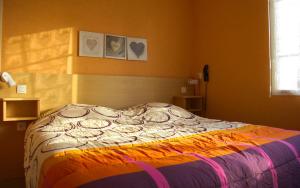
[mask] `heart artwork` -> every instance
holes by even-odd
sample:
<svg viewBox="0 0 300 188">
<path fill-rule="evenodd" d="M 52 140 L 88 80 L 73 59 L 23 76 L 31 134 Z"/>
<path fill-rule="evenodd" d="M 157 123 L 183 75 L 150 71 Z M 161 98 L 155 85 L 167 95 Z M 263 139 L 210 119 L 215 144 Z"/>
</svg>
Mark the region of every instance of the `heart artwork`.
<svg viewBox="0 0 300 188">
<path fill-rule="evenodd" d="M 137 43 L 138 42 L 131 42 L 130 45 L 131 50 L 132 50 L 137 57 L 140 58 L 141 55 L 143 55 L 145 48 L 145 44 L 141 42 Z"/>
<path fill-rule="evenodd" d="M 89 50 L 92 51 L 94 50 L 98 43 L 96 39 L 87 39 L 86 42 L 86 44 Z"/>
<path fill-rule="evenodd" d="M 119 41 L 111 41 L 110 45 L 113 52 L 117 52 L 121 47 L 121 42 Z"/>
</svg>

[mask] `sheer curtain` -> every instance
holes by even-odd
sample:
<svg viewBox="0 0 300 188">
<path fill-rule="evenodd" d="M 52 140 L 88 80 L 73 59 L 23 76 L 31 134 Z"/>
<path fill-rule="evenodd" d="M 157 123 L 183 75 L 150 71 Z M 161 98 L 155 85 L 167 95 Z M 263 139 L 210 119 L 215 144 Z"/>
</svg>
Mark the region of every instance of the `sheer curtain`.
<svg viewBox="0 0 300 188">
<path fill-rule="evenodd" d="M 272 94 L 276 95 L 285 94 L 296 94 L 300 95 L 300 0 L 270 0 L 270 11 L 271 45 L 272 78 Z"/>
</svg>

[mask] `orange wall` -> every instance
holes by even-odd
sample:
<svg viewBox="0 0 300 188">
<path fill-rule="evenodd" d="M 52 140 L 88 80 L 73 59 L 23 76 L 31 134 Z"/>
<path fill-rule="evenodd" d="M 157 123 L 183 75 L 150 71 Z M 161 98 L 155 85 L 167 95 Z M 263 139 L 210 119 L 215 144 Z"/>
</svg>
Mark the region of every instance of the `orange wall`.
<svg viewBox="0 0 300 188">
<path fill-rule="evenodd" d="M 300 129 L 300 97 L 292 96 L 275 96 L 269 97 L 270 73 L 269 69 L 268 26 L 268 0 L 263 0 L 198 0 L 196 8 L 197 18 L 197 31 L 198 35 L 197 44 L 197 62 L 194 66 L 194 70 L 199 70 L 205 64 L 210 64 L 211 80 L 208 87 L 208 116 L 210 117 L 235 121 L 240 121 L 259 124 L 279 126 L 287 128 Z"/>
<path fill-rule="evenodd" d="M 204 64 L 210 64 L 211 78 L 208 94 L 208 117 L 268 125 L 282 126 L 288 128 L 298 128 L 300 121 L 299 115 L 300 107 L 300 97 L 286 96 L 269 96 L 269 88 L 270 82 L 269 73 L 268 26 L 268 0 L 137 0 L 45 0 L 41 1 L 29 0 L 24 1 L 16 0 L 4 0 L 3 62 L 2 69 L 14 72 L 29 72 L 95 74 L 182 77 L 188 77 L 199 72 Z M 146 37 L 149 44 L 149 59 L 147 63 L 106 59 L 77 57 L 77 43 L 79 30 Z"/>
<path fill-rule="evenodd" d="M 193 34 L 193 17 L 191 11 L 193 5 L 191 0 L 71 0 L 40 0 L 42 1 L 30 0 L 23 1 L 17 0 L 4 0 L 4 22 L 3 41 L 4 45 L 2 69 L 14 72 L 30 72 L 96 74 L 121 75 L 161 76 L 172 77 L 186 77 L 191 75 L 191 65 L 194 59 Z M 129 36 L 144 37 L 148 39 L 149 51 L 149 58 L 147 63 L 107 59 L 78 57 L 77 43 L 79 30 L 116 34 Z"/>
</svg>

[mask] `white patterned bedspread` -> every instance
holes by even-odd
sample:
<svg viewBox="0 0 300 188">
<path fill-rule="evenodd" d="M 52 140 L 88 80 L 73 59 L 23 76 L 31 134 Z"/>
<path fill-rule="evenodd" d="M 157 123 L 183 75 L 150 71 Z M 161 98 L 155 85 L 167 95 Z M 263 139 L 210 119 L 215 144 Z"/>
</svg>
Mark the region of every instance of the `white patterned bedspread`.
<svg viewBox="0 0 300 188">
<path fill-rule="evenodd" d="M 80 150 L 90 148 L 95 148 L 132 143 L 132 144 L 148 142 L 169 138 L 179 137 L 204 132 L 242 127 L 244 124 L 216 120 L 212 120 L 196 116 L 183 109 L 170 104 L 158 103 L 150 103 L 121 110 L 117 110 L 100 106 L 88 105 L 68 105 L 51 114 L 45 116 L 29 126 L 26 132 L 25 141 L 25 159 L 24 163 L 27 187 L 36 187 L 37 185 L 40 170 L 45 159 L 54 154 L 66 150 Z"/>
</svg>

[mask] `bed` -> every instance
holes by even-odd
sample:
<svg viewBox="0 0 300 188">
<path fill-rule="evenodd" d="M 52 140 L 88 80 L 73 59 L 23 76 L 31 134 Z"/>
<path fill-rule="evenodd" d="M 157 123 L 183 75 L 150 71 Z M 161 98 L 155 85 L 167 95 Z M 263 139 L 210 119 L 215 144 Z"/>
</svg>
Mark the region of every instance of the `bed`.
<svg viewBox="0 0 300 188">
<path fill-rule="evenodd" d="M 181 108 L 169 104 L 159 103 L 149 103 L 122 110 L 117 110 L 105 107 L 90 105 L 71 104 L 45 115 L 28 127 L 25 137 L 25 153 L 24 164 L 27 188 L 67 188 L 71 187 L 92 188 L 161 188 L 240 187 L 300 187 L 300 133 L 296 131 L 286 130 L 264 126 L 251 125 L 242 123 L 208 119 L 193 115 Z"/>
</svg>

